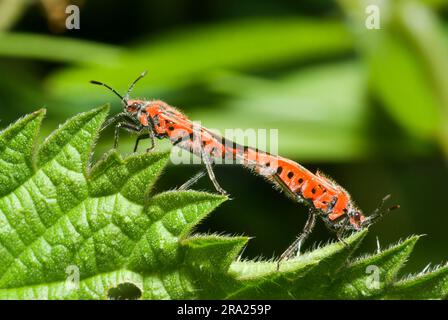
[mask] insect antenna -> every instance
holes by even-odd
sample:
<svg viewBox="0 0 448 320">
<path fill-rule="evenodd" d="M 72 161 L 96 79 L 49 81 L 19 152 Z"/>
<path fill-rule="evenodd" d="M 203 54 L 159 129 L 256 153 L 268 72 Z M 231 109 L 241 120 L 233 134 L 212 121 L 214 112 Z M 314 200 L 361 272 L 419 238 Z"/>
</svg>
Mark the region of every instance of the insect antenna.
<svg viewBox="0 0 448 320">
<path fill-rule="evenodd" d="M 132 82 L 127 91 L 124 97 L 124 99 L 126 102 L 129 98 L 129 96 L 135 85 L 135 84 L 147 74 L 147 71 L 145 70 Z"/>
<path fill-rule="evenodd" d="M 365 220 L 363 221 L 363 225 L 369 226 L 370 225 L 374 223 L 383 217 L 383 216 L 391 211 L 401 208 L 400 207 L 399 205 L 395 205 L 390 207 L 386 209 L 383 209 L 384 206 L 386 202 L 391 196 L 391 194 L 387 195 L 382 199 L 380 204 L 377 209 L 374 210 L 371 215 L 367 216 Z"/>
<path fill-rule="evenodd" d="M 111 91 L 120 98 L 120 99 L 126 106 L 127 100 L 128 99 L 126 99 L 120 95 L 117 91 L 110 86 L 104 83 L 98 81 L 92 80 L 89 82 L 96 85 L 100 85 L 105 87 Z"/>
<path fill-rule="evenodd" d="M 370 216 L 375 216 L 379 214 L 383 209 L 384 206 L 387 200 L 388 201 L 391 197 L 391 195 L 389 194 L 382 198 L 379 206 L 374 210 Z"/>
</svg>

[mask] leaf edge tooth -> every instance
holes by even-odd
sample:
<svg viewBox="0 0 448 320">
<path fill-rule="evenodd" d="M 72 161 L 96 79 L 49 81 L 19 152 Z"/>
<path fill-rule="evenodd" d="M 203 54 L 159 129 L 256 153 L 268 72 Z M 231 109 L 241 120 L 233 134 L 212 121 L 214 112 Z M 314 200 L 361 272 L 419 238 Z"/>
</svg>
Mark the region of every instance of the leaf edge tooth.
<svg viewBox="0 0 448 320">
<path fill-rule="evenodd" d="M 437 277 L 443 277 L 438 283 L 445 282 L 445 286 L 444 293 L 440 296 L 429 298 L 430 299 L 448 299 L 448 263 L 445 264 L 433 270 L 423 273 L 419 273 L 415 275 L 410 275 L 396 282 L 391 286 L 390 291 L 385 294 L 386 298 L 390 298 L 395 299 L 399 294 L 403 295 L 403 292 L 409 290 L 413 287 L 417 287 L 422 284 L 424 285 L 424 283 L 416 283 L 419 281 L 430 281 Z M 412 299 L 412 296 L 406 293 L 405 294 L 405 299 Z M 405 286 L 410 286 L 410 288 L 408 287 Z"/>
<path fill-rule="evenodd" d="M 389 268 L 386 272 L 388 276 L 385 280 L 385 288 L 392 286 L 397 276 L 406 264 L 414 249 L 416 244 L 423 235 L 412 235 L 391 245 L 379 253 L 375 253 L 355 260 L 354 262 L 350 262 L 347 268 L 354 267 L 355 268 L 368 263 L 372 264 L 380 259 L 389 257 L 389 260 L 395 260 L 393 267 Z"/>
<path fill-rule="evenodd" d="M 140 204 L 146 207 L 149 203 L 149 197 L 161 175 L 162 175 L 169 161 L 170 152 L 153 152 L 141 154 L 135 154 L 128 156 L 122 160 L 124 166 L 132 165 L 132 161 L 142 161 L 149 165 L 144 168 L 138 172 L 131 175 L 129 180 L 125 183 L 121 189 L 121 193 L 129 200 Z M 130 196 L 125 194 L 123 190 L 128 189 L 127 185 L 130 179 L 136 179 L 145 175 L 150 166 L 159 166 L 158 170 L 155 174 L 152 181 L 147 181 L 146 185 L 139 196 L 134 195 Z M 140 201 L 141 198 L 144 201 Z"/>
<path fill-rule="evenodd" d="M 124 163 L 123 159 L 119 152 L 115 149 L 111 149 L 103 154 L 100 159 L 93 164 L 89 169 L 89 171 L 87 177 L 90 181 L 93 180 L 99 176 L 101 172 L 99 172 L 109 161 L 113 161 L 116 160 L 116 163 L 120 164 Z"/>
<path fill-rule="evenodd" d="M 227 273 L 231 265 L 235 260 L 242 250 L 247 244 L 251 237 L 239 236 L 221 236 L 214 234 L 195 234 L 179 241 L 180 245 L 188 249 L 186 250 L 200 248 L 198 246 L 195 248 L 196 242 L 211 240 L 209 246 L 219 249 L 219 247 L 226 247 L 228 251 L 228 255 L 222 257 L 220 265 L 221 270 Z"/>
<path fill-rule="evenodd" d="M 25 124 L 31 122 L 31 121 L 40 117 L 43 119 L 43 118 L 46 114 L 47 110 L 45 108 L 41 108 L 41 109 L 35 111 L 24 115 L 15 121 L 11 123 L 6 127 L 4 129 L 0 130 L 0 136 L 1 136 L 21 124 Z"/>
<path fill-rule="evenodd" d="M 91 155 L 99 135 L 100 126 L 104 121 L 110 108 L 110 104 L 106 104 L 101 106 L 85 112 L 76 115 L 68 119 L 62 124 L 61 124 L 48 135 L 42 143 L 37 149 L 35 153 L 35 163 L 38 168 L 42 167 L 49 161 L 54 158 L 55 154 L 48 158 L 47 156 L 43 157 L 44 152 L 52 142 L 54 142 L 58 135 L 70 126 L 74 122 L 81 119 L 86 119 L 86 124 L 94 120 L 97 116 L 102 118 L 99 122 L 98 128 L 92 133 L 92 141 L 89 146 L 87 153 L 88 157 L 84 165 L 87 166 L 84 170 L 85 170 L 87 174 L 90 161 Z"/>
</svg>

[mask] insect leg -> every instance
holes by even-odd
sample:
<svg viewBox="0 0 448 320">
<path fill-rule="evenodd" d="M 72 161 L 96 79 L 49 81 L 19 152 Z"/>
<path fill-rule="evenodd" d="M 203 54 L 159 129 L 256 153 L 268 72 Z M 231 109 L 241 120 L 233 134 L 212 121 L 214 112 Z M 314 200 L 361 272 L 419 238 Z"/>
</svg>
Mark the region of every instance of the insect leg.
<svg viewBox="0 0 448 320">
<path fill-rule="evenodd" d="M 111 118 L 110 118 L 104 122 L 100 130 L 101 131 L 105 130 L 108 127 L 114 123 L 122 119 L 127 116 L 126 114 L 122 112 L 116 115 Z"/>
<path fill-rule="evenodd" d="M 137 137 L 134 149 L 133 153 L 134 152 L 136 152 L 139 144 L 140 140 L 146 139 L 150 139 L 151 146 L 145 150 L 147 151 L 145 152 L 149 152 L 154 149 L 155 145 L 155 139 L 153 131 L 150 129 L 149 128 L 148 132 Z"/>
<path fill-rule="evenodd" d="M 150 137 L 149 133 L 144 133 L 146 134 L 143 134 L 137 137 L 133 152 L 135 153 L 137 151 L 139 142 L 141 141 L 139 140 L 142 140 L 150 138 Z"/>
<path fill-rule="evenodd" d="M 191 178 L 179 187 L 177 190 L 186 190 L 188 189 L 203 177 L 207 174 L 207 172 L 206 170 L 202 170 L 197 173 Z"/>
<path fill-rule="evenodd" d="M 223 195 L 227 195 L 227 192 L 221 187 L 217 181 L 213 171 L 213 161 L 210 157 L 205 151 L 206 150 L 202 149 L 201 154 L 202 154 L 202 158 L 205 164 L 209 177 L 213 184 L 216 190 Z"/>
<path fill-rule="evenodd" d="M 149 129 L 149 136 L 151 144 L 151 146 L 145 150 L 147 151 L 148 152 L 149 152 L 154 149 L 155 145 L 155 138 L 154 133 L 152 129 Z"/>
<path fill-rule="evenodd" d="M 126 122 L 119 122 L 115 128 L 114 141 L 114 146 L 115 150 L 118 146 L 119 134 L 120 129 L 123 129 L 129 132 L 133 133 L 137 132 L 141 132 L 142 128 L 142 126 Z"/>
<path fill-rule="evenodd" d="M 340 230 L 337 231 L 336 235 L 337 239 L 341 242 L 346 246 L 348 246 L 348 244 L 343 238 L 345 234 L 346 228 L 349 224 L 349 218 L 347 217 L 343 225 L 341 226 Z"/>
<path fill-rule="evenodd" d="M 277 174 L 275 174 L 270 177 L 274 180 L 273 181 L 280 189 L 282 191 L 290 198 L 294 201 L 297 201 L 298 198 L 296 194 L 292 191 L 291 190 Z"/>
<path fill-rule="evenodd" d="M 315 225 L 316 219 L 316 214 L 310 209 L 308 218 L 306 223 L 302 232 L 297 238 L 282 254 L 279 259 L 277 263 L 277 271 L 278 271 L 280 267 L 280 263 L 284 260 L 290 258 L 295 252 L 300 253 L 300 248 L 302 244 L 311 233 Z"/>
</svg>

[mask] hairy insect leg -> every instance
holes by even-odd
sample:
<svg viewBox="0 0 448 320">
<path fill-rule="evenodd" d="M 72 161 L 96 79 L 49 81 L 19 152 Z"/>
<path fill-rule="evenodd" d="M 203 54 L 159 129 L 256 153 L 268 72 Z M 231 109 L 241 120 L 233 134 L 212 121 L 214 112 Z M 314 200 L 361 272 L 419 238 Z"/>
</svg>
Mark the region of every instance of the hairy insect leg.
<svg viewBox="0 0 448 320">
<path fill-rule="evenodd" d="M 115 128 L 114 141 L 114 147 L 116 150 L 118 146 L 119 134 L 120 129 L 133 133 L 137 132 L 141 132 L 142 128 L 142 126 L 126 122 L 119 122 Z"/>
<path fill-rule="evenodd" d="M 300 254 L 300 250 L 301 246 L 307 238 L 311 233 L 314 228 L 316 221 L 316 214 L 311 210 L 310 209 L 308 218 L 303 230 L 299 235 L 295 241 L 283 252 L 279 259 L 277 263 L 277 271 L 279 270 L 281 262 L 289 258 L 295 253 Z"/>
<path fill-rule="evenodd" d="M 186 190 L 196 183 L 203 177 L 207 174 L 207 170 L 202 170 L 197 173 L 187 181 L 178 188 L 177 190 Z"/>
<path fill-rule="evenodd" d="M 275 185 L 279 187 L 282 192 L 283 192 L 290 198 L 294 201 L 297 201 L 297 195 L 289 189 L 289 187 L 285 184 L 283 180 L 281 180 L 279 176 L 276 174 L 274 174 L 269 177 L 270 178 L 271 178 L 275 184 Z"/>
<path fill-rule="evenodd" d="M 150 139 L 151 146 L 145 150 L 147 151 L 145 152 L 149 152 L 153 150 L 155 146 L 155 141 L 154 132 L 153 134 L 152 130 L 148 130 L 148 132 L 137 137 L 134 149 L 134 153 L 137 151 L 140 140 L 149 139 Z"/>
<path fill-rule="evenodd" d="M 213 161 L 210 157 L 205 151 L 206 150 L 202 150 L 201 155 L 202 153 L 202 158 L 205 164 L 209 177 L 213 184 L 216 190 L 223 195 L 227 195 L 227 193 L 219 184 L 214 174 L 213 169 Z"/>
<path fill-rule="evenodd" d="M 346 246 L 348 246 L 348 243 L 344 240 L 345 234 L 346 236 L 347 227 L 350 223 L 350 221 L 348 217 L 346 217 L 346 219 L 343 224 L 340 228 L 336 233 L 336 236 L 338 240 Z"/>
<path fill-rule="evenodd" d="M 103 124 L 100 130 L 101 131 L 105 130 L 107 128 L 111 125 L 119 121 L 119 120 L 123 120 L 124 117 L 126 117 L 126 114 L 122 112 L 106 120 Z"/>
</svg>

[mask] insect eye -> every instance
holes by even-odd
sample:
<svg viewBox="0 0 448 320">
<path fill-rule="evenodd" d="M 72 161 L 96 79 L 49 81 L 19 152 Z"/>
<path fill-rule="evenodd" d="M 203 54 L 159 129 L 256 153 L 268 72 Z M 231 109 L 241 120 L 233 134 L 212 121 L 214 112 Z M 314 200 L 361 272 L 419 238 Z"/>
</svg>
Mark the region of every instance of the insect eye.
<svg viewBox="0 0 448 320">
<path fill-rule="evenodd" d="M 356 211 L 354 214 L 355 221 L 356 220 L 360 220 L 361 215 L 360 215 L 359 211 Z"/>
<path fill-rule="evenodd" d="M 137 103 L 133 103 L 129 105 L 127 105 L 126 109 L 127 107 L 127 111 L 132 113 L 136 112 L 139 108 L 139 104 Z"/>
</svg>

